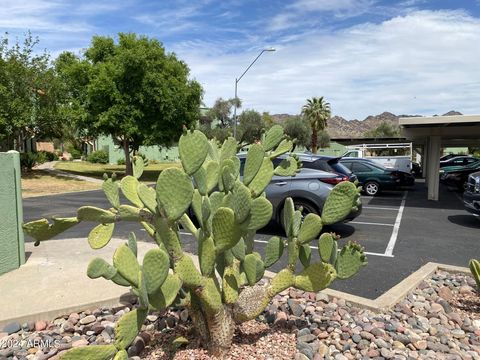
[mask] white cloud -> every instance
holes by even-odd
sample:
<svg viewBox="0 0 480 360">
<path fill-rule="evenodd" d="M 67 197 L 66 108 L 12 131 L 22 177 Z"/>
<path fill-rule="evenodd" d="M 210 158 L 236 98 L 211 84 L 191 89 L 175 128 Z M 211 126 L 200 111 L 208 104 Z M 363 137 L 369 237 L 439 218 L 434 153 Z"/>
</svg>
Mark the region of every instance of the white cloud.
<svg viewBox="0 0 480 360">
<path fill-rule="evenodd" d="M 298 113 L 306 98 L 323 95 L 331 102 L 333 113 L 352 118 L 362 118 L 368 115 L 388 111 L 400 114 L 417 113 L 424 114 L 441 113 L 453 109 L 468 113 L 479 113 L 480 75 L 478 68 L 480 49 L 476 44 L 480 41 L 480 20 L 460 11 L 417 11 L 376 24 L 363 24 L 329 34 L 310 33 L 292 43 L 280 44 L 277 52 L 264 54 L 239 84 L 239 95 L 244 102 L 244 108 L 254 108 L 261 111 Z M 202 84 L 206 90 L 205 103 L 210 106 L 217 97 L 233 97 L 234 81 L 255 57 L 260 49 L 243 54 L 209 55 L 208 51 L 192 47 L 186 48 L 179 47 L 174 50 L 190 65 L 193 74 Z M 209 49 L 204 43 L 201 49 Z"/>
</svg>

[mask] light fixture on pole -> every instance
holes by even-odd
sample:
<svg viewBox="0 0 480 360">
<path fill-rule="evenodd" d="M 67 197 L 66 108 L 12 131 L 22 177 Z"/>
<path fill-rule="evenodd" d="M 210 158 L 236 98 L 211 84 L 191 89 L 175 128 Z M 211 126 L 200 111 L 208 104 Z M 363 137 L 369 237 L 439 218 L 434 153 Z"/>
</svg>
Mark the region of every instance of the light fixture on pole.
<svg viewBox="0 0 480 360">
<path fill-rule="evenodd" d="M 237 119 L 236 118 L 237 107 L 238 99 L 237 93 L 238 83 L 247 72 L 260 57 L 264 52 L 273 52 L 277 49 L 273 48 L 269 48 L 267 49 L 263 49 L 259 54 L 239 77 L 235 79 L 235 95 L 234 100 L 235 100 L 234 104 L 233 125 L 233 129 L 234 137 L 236 138 Z"/>
</svg>

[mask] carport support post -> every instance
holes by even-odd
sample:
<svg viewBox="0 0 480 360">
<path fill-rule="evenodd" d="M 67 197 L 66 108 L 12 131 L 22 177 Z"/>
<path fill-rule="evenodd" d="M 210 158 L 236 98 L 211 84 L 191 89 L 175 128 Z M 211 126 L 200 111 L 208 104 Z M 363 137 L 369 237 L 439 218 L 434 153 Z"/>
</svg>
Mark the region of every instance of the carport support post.
<svg viewBox="0 0 480 360">
<path fill-rule="evenodd" d="M 439 169 L 440 153 L 441 137 L 437 135 L 433 136 L 429 136 L 428 141 L 427 174 L 428 200 L 438 201 L 439 197 Z"/>
<path fill-rule="evenodd" d="M 16 269 L 25 263 L 24 236 L 22 227 L 23 215 L 21 188 L 21 181 L 20 158 L 18 151 L 9 151 L 6 153 L 0 153 L 0 250 L 0 274 Z"/>
</svg>

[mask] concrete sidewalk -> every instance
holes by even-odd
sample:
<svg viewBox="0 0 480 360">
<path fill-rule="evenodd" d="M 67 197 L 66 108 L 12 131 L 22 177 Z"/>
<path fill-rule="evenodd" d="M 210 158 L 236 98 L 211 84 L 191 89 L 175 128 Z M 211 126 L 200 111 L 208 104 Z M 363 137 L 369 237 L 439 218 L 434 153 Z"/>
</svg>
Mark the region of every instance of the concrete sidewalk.
<svg viewBox="0 0 480 360">
<path fill-rule="evenodd" d="M 121 303 L 121 296 L 129 293 L 128 288 L 117 285 L 102 278 L 93 280 L 87 277 L 86 273 L 88 264 L 93 257 L 101 257 L 111 263 L 115 249 L 126 240 L 112 239 L 104 249 L 94 250 L 90 248 L 86 239 L 82 239 L 54 240 L 42 242 L 40 246 L 34 247 L 32 242 L 26 243 L 25 248 L 27 259 L 26 264 L 15 270 L 0 276 L 0 330 L 5 325 L 14 321 L 20 323 L 32 320 L 52 320 L 56 317 L 72 312 L 104 306 L 114 306 Z M 158 247 L 155 243 L 138 242 L 139 260 L 149 249 Z"/>
<path fill-rule="evenodd" d="M 40 170 L 42 170 L 50 173 L 53 175 L 61 176 L 75 179 L 94 183 L 103 183 L 103 181 L 104 180 L 95 178 L 71 173 L 56 169 L 55 164 L 59 161 L 50 161 L 52 162 L 47 162 L 40 164 L 35 167 L 35 169 Z"/>
</svg>

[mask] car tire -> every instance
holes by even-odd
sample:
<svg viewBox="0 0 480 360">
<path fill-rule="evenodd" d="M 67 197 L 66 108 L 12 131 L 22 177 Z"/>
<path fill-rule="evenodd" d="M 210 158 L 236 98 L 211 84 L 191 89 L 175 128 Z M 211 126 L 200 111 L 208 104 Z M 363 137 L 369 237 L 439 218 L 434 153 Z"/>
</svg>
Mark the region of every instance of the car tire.
<svg viewBox="0 0 480 360">
<path fill-rule="evenodd" d="M 375 181 L 368 181 L 368 182 L 364 184 L 363 189 L 366 194 L 370 196 L 374 196 L 378 194 L 380 190 L 380 188 L 379 184 Z"/>
</svg>

